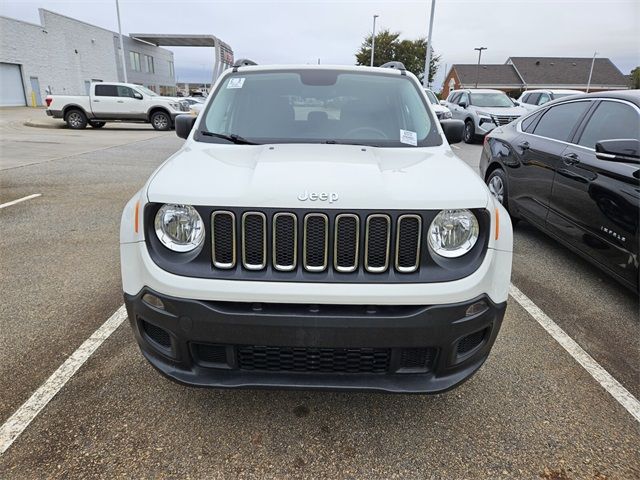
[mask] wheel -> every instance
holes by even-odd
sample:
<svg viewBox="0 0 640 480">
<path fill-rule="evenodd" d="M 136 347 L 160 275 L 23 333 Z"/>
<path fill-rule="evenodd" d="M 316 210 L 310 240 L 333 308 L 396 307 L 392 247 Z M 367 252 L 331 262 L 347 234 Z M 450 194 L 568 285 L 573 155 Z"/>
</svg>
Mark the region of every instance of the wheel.
<svg viewBox="0 0 640 480">
<path fill-rule="evenodd" d="M 163 131 L 170 130 L 171 126 L 171 122 L 170 117 L 167 113 L 160 111 L 153 113 L 150 120 L 152 125 L 155 130 Z"/>
<path fill-rule="evenodd" d="M 464 129 L 463 138 L 465 143 L 470 144 L 474 143 L 475 137 L 475 127 L 473 121 L 469 120 L 466 120 Z"/>
<path fill-rule="evenodd" d="M 491 193 L 508 211 L 514 224 L 518 221 L 518 218 L 514 216 L 508 205 L 508 192 L 506 176 L 505 172 L 501 168 L 497 168 L 491 172 L 486 182 Z"/>
<path fill-rule="evenodd" d="M 101 128 L 105 126 L 106 122 L 100 121 L 90 121 L 89 124 L 92 128 L 97 128 L 97 129 Z"/>
<path fill-rule="evenodd" d="M 88 122 L 86 116 L 82 110 L 74 109 L 67 112 L 65 116 L 65 120 L 69 128 L 74 129 L 82 129 L 86 128 Z"/>
</svg>

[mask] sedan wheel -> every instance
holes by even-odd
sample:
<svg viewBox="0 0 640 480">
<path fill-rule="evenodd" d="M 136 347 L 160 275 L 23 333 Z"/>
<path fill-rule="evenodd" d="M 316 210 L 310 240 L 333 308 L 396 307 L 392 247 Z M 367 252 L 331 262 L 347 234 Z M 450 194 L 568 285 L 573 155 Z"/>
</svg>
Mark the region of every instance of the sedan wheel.
<svg viewBox="0 0 640 480">
<path fill-rule="evenodd" d="M 503 180 L 500 175 L 493 174 L 490 178 L 488 183 L 488 187 L 491 193 L 497 198 L 500 203 L 504 205 L 504 197 L 505 191 L 504 184 Z"/>
</svg>

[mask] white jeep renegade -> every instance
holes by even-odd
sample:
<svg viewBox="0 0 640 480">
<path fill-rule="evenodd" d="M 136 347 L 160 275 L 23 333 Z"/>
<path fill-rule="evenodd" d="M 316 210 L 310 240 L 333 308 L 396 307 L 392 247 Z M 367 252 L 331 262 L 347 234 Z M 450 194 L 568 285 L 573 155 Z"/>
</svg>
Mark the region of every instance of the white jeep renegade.
<svg viewBox="0 0 640 480">
<path fill-rule="evenodd" d="M 125 208 L 121 225 L 121 258 L 124 295 L 130 321 L 143 354 L 161 373 L 179 382 L 197 386 L 355 389 L 403 392 L 439 392 L 456 386 L 480 368 L 496 339 L 506 307 L 512 259 L 512 231 L 509 216 L 474 171 L 454 155 L 447 141 L 460 142 L 463 124 L 456 120 L 438 121 L 416 77 L 395 62 L 388 68 L 309 66 L 258 66 L 244 60 L 222 75 L 199 116 L 177 116 L 176 133 L 187 140 L 181 149 L 160 166 Z"/>
</svg>

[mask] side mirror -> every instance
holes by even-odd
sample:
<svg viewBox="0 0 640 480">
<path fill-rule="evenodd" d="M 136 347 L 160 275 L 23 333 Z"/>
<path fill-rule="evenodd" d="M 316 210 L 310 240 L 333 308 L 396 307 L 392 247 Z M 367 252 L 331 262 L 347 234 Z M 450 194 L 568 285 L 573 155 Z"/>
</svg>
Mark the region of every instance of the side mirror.
<svg viewBox="0 0 640 480">
<path fill-rule="evenodd" d="M 444 120 L 441 120 L 440 123 L 446 138 L 450 145 L 451 144 L 459 143 L 462 141 L 463 137 L 464 128 L 465 124 L 462 120 L 448 119 Z"/>
<path fill-rule="evenodd" d="M 175 127 L 176 135 L 181 138 L 187 139 L 193 127 L 197 117 L 189 114 L 181 114 L 176 116 L 175 121 Z"/>
<path fill-rule="evenodd" d="M 133 96 L 135 96 L 133 97 L 139 100 L 142 100 L 143 99 L 143 95 L 138 92 L 134 92 Z"/>
<path fill-rule="evenodd" d="M 521 105 L 519 101 L 513 101 L 513 102 L 515 106 L 519 106 Z"/>
<path fill-rule="evenodd" d="M 595 144 L 596 157 L 601 160 L 636 163 L 640 163 L 640 141 L 636 139 L 613 139 L 611 140 L 603 140 Z"/>
<path fill-rule="evenodd" d="M 468 105 L 467 104 L 467 103 L 463 101 L 458 104 L 461 108 L 466 109 Z"/>
</svg>

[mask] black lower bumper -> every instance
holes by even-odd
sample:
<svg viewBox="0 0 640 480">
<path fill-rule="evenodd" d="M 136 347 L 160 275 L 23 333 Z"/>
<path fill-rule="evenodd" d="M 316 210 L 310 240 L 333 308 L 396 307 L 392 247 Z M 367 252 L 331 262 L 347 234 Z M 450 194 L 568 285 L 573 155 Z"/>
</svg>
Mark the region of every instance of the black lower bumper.
<svg viewBox="0 0 640 480">
<path fill-rule="evenodd" d="M 438 306 L 393 306 L 311 305 L 199 301 L 173 298 L 145 289 L 134 296 L 125 294 L 125 302 L 133 330 L 143 354 L 155 368 L 175 381 L 195 386 L 241 388 L 312 388 L 434 393 L 452 388 L 472 375 L 485 362 L 501 325 L 507 303 L 495 304 L 485 295 L 463 303 Z M 163 309 L 153 305 L 157 300 L 142 300 L 147 293 L 162 301 Z"/>
</svg>

